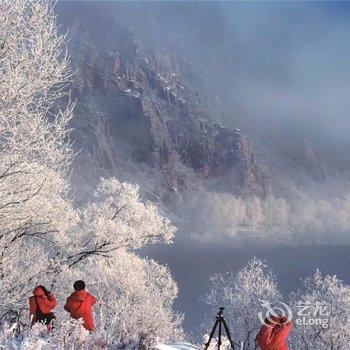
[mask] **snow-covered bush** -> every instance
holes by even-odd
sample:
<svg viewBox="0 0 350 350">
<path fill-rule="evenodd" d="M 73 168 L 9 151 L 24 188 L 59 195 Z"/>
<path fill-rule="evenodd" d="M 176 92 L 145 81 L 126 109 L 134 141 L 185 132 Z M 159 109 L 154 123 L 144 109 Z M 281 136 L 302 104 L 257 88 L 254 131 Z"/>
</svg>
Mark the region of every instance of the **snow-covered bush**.
<svg viewBox="0 0 350 350">
<path fill-rule="evenodd" d="M 46 326 L 38 323 L 31 328 L 25 328 L 19 333 L 15 334 L 12 326 L 4 325 L 4 326 L 0 334 L 0 341 L 1 339 L 0 349 L 13 350 L 62 350 L 66 349 L 73 350 L 82 350 L 103 349 L 103 347 L 95 347 L 95 344 L 101 344 L 85 330 L 80 321 L 74 320 L 69 318 L 68 314 L 62 316 L 52 332 L 47 332 Z"/>
<path fill-rule="evenodd" d="M 83 326 L 81 320 L 75 320 L 71 319 L 67 313 L 63 312 L 58 312 L 58 317 L 55 323 L 53 332 L 49 333 L 45 332 L 41 337 L 45 342 L 43 346 L 42 345 L 42 350 L 68 349 L 75 350 L 92 350 L 94 345 L 95 340 Z M 30 337 L 32 332 L 29 332 Z"/>
<path fill-rule="evenodd" d="M 231 330 L 233 340 L 237 343 L 243 342 L 245 349 L 255 349 L 255 338 L 261 326 L 261 322 L 259 321 L 258 314 L 262 311 L 261 300 L 265 300 L 273 303 L 281 300 L 281 295 L 278 289 L 275 276 L 273 274 L 261 260 L 254 258 L 241 270 L 235 273 L 231 272 L 215 275 L 210 278 L 211 289 L 204 299 L 208 304 L 213 306 L 213 314 L 218 308 L 222 306 L 226 307 L 225 314 Z"/>
<path fill-rule="evenodd" d="M 322 350 L 335 349 L 344 350 L 349 349 L 350 339 L 350 327 L 349 323 L 350 317 L 350 286 L 346 285 L 335 276 L 323 275 L 319 270 L 313 276 L 303 280 L 303 289 L 291 294 L 290 303 L 294 310 L 294 314 L 300 321 L 294 323 L 294 330 L 291 342 L 293 349 L 317 349 Z M 307 307 L 305 311 L 301 309 Z"/>
<path fill-rule="evenodd" d="M 112 266 L 102 266 L 98 263 L 93 267 L 95 276 L 101 276 L 95 283 L 97 296 L 101 302 L 97 310 L 96 317 L 97 322 L 100 326 L 101 337 L 108 340 L 109 344 L 123 344 L 134 343 L 143 348 L 149 348 L 155 345 L 160 338 L 163 342 L 181 340 L 182 336 L 181 325 L 182 317 L 172 312 L 172 304 L 177 294 L 177 287 L 166 267 L 162 266 L 151 260 L 142 259 L 131 253 L 121 251 Z M 110 330 L 117 330 L 116 333 Z"/>
<path fill-rule="evenodd" d="M 225 350 L 232 349 L 231 346 L 230 342 L 228 338 L 224 336 L 222 336 L 221 340 L 220 349 Z M 213 337 L 208 347 L 208 350 L 214 350 L 218 348 L 218 339 L 215 337 Z M 209 340 L 210 336 L 209 334 L 205 334 L 203 338 L 203 342 L 201 343 L 206 344 Z"/>
</svg>

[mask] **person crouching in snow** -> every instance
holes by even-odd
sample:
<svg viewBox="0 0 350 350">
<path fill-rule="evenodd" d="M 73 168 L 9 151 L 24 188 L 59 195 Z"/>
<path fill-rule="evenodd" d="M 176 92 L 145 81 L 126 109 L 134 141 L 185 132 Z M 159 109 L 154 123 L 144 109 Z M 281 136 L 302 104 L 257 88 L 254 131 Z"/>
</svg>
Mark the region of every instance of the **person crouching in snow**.
<svg viewBox="0 0 350 350">
<path fill-rule="evenodd" d="M 64 309 L 69 313 L 72 318 L 77 320 L 82 319 L 83 321 L 83 326 L 89 331 L 94 331 L 95 329 L 92 307 L 96 303 L 97 299 L 85 290 L 85 282 L 80 280 L 75 282 L 73 286 L 75 291 L 68 297 Z"/>
<path fill-rule="evenodd" d="M 287 341 L 289 335 L 292 329 L 292 325 L 291 321 L 288 321 L 286 317 L 282 317 L 270 316 L 270 320 L 265 318 L 265 325 L 262 326 L 257 337 L 258 343 L 261 350 L 289 350 L 288 346 Z"/>
<path fill-rule="evenodd" d="M 49 331 L 51 328 L 51 324 L 55 317 L 54 313 L 52 312 L 56 306 L 57 302 L 55 296 L 50 292 L 43 286 L 37 286 L 33 291 L 33 295 L 29 299 L 29 303 L 31 322 L 32 325 L 36 323 L 36 322 L 40 322 L 47 325 Z"/>
</svg>

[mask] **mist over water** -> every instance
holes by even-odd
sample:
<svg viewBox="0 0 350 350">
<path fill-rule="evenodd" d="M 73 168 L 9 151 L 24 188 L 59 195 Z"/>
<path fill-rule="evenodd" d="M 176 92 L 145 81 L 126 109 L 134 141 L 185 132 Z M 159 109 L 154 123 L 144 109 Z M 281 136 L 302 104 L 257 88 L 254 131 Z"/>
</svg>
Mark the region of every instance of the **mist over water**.
<svg viewBox="0 0 350 350">
<path fill-rule="evenodd" d="M 209 192 L 195 195 L 183 201 L 182 205 L 179 210 L 179 236 L 183 239 L 187 237 L 203 242 L 224 241 L 229 241 L 240 247 L 255 246 L 275 246 L 287 244 L 293 246 L 308 244 L 317 244 L 350 243 L 350 196 L 331 196 L 324 198 L 306 196 L 295 198 L 269 196 L 263 199 L 255 197 L 251 198 L 238 198 L 228 193 Z"/>
</svg>

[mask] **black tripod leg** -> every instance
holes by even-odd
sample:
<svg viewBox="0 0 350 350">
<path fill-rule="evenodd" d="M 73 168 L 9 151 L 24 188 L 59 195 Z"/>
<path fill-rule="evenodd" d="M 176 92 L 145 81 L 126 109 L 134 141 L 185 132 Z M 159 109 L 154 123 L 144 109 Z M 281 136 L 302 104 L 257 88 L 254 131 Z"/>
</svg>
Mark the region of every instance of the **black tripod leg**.
<svg viewBox="0 0 350 350">
<path fill-rule="evenodd" d="M 230 332 L 227 325 L 225 320 L 222 320 L 226 333 L 227 336 L 231 345 L 232 349 L 235 350 L 235 347 L 231 337 Z"/>
<path fill-rule="evenodd" d="M 222 322 L 223 322 L 221 318 L 219 321 L 219 325 L 218 340 L 218 350 L 220 350 L 221 345 L 222 341 L 221 342 L 222 330 Z"/>
<path fill-rule="evenodd" d="M 217 326 L 219 322 L 219 320 L 217 319 L 214 325 L 212 330 L 208 341 L 205 345 L 205 346 L 204 350 L 207 350 L 209 346 L 215 332 Z"/>
</svg>

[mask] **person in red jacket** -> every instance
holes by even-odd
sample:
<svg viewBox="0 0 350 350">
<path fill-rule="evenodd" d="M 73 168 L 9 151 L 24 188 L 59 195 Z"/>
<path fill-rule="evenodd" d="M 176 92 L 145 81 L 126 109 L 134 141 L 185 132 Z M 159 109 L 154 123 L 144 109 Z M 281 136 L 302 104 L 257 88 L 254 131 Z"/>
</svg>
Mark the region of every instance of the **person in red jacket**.
<svg viewBox="0 0 350 350">
<path fill-rule="evenodd" d="M 57 304 L 56 297 L 43 286 L 37 286 L 33 291 L 33 295 L 29 299 L 29 304 L 31 321 L 32 325 L 37 322 L 41 322 L 49 326 L 55 317 L 53 311 Z"/>
<path fill-rule="evenodd" d="M 93 314 L 92 309 L 93 305 L 96 303 L 97 299 L 85 290 L 85 282 L 80 280 L 74 283 L 74 291 L 67 299 L 66 303 L 64 307 L 65 310 L 70 313 L 71 317 L 75 319 L 83 319 L 83 324 L 86 329 L 90 331 L 94 331 L 95 329 Z"/>
<path fill-rule="evenodd" d="M 292 329 L 292 324 L 289 320 L 288 322 L 286 317 L 282 317 L 270 316 L 271 321 L 268 319 L 265 320 L 265 325 L 262 326 L 257 337 L 258 343 L 261 350 L 288 350 L 287 339 Z"/>
</svg>

